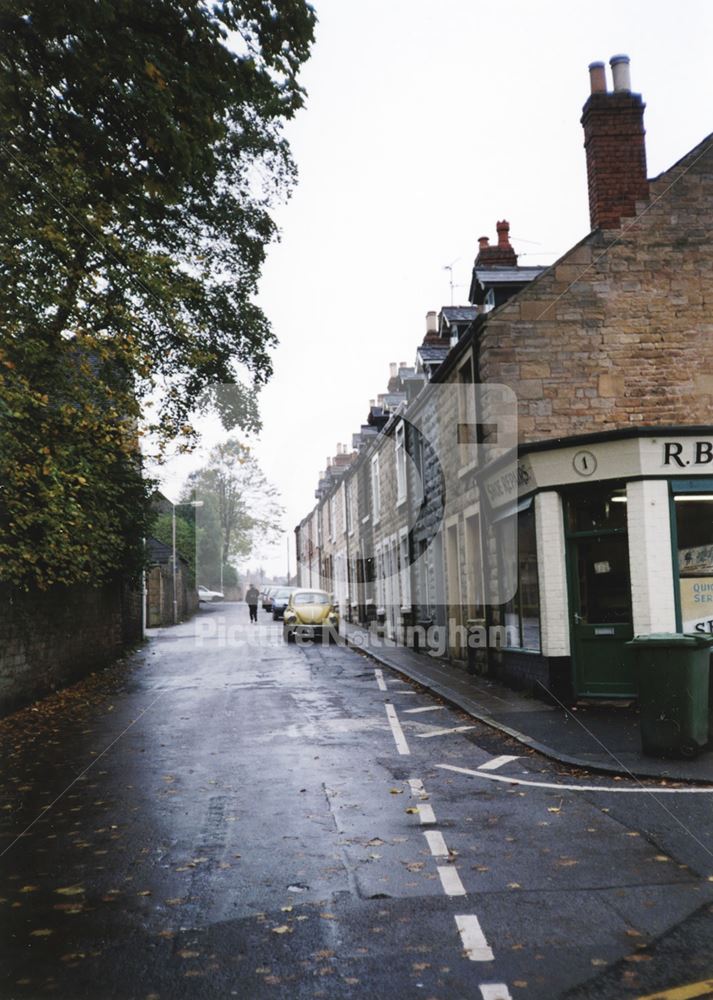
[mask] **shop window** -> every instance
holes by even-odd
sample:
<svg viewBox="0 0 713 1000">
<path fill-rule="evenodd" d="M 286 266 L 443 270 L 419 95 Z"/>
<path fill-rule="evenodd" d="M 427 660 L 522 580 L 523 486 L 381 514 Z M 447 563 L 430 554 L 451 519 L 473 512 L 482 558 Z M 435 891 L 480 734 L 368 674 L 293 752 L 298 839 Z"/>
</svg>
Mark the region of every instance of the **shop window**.
<svg viewBox="0 0 713 1000">
<path fill-rule="evenodd" d="M 503 607 L 504 619 L 508 645 L 539 652 L 541 648 L 540 625 L 540 610 L 534 505 L 530 504 L 518 514 L 516 543 L 511 527 L 502 522 L 503 526 L 499 533 L 503 542 L 500 565 L 504 578 L 512 577 L 512 588 L 515 594 Z M 510 547 L 509 540 L 513 542 L 510 553 L 503 550 Z"/>
<path fill-rule="evenodd" d="M 713 632 L 713 493 L 697 492 L 693 493 L 677 493 L 674 498 L 677 542 L 677 559 L 682 626 L 684 632 Z"/>
</svg>

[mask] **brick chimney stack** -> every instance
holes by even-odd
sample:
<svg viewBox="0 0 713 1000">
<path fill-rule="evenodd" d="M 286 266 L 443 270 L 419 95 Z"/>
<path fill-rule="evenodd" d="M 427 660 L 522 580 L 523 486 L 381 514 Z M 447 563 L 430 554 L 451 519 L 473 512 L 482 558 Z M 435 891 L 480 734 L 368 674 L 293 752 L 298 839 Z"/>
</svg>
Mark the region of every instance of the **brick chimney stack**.
<svg viewBox="0 0 713 1000">
<path fill-rule="evenodd" d="M 620 228 L 622 217 L 635 215 L 635 202 L 648 198 L 648 187 L 643 118 L 645 106 L 640 95 L 631 92 L 628 55 L 617 55 L 610 60 L 614 85 L 614 92 L 607 91 L 604 63 L 594 62 L 589 66 L 591 93 L 584 107 L 581 121 L 584 131 L 587 166 L 591 229 Z"/>
<path fill-rule="evenodd" d="M 509 232 L 510 226 L 508 221 L 503 220 L 496 223 L 496 228 L 498 236 L 498 242 L 496 246 L 490 246 L 488 237 L 484 236 L 478 238 L 479 249 L 475 262 L 476 267 L 494 267 L 517 266 L 517 256 L 509 241 Z"/>
</svg>

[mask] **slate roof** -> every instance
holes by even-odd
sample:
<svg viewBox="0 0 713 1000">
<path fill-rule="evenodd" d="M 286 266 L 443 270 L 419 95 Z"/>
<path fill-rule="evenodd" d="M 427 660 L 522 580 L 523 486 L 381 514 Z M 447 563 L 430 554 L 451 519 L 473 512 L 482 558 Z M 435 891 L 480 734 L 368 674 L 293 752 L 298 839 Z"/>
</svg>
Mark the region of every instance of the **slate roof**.
<svg viewBox="0 0 713 1000">
<path fill-rule="evenodd" d="M 479 282 L 484 285 L 516 283 L 527 283 L 533 280 L 547 268 L 540 266 L 533 266 L 531 267 L 497 268 L 474 268 L 473 273 Z"/>
<path fill-rule="evenodd" d="M 478 314 L 478 310 L 473 306 L 443 306 L 440 313 L 447 319 L 449 323 L 471 323 Z"/>
<path fill-rule="evenodd" d="M 450 345 L 443 345 L 445 346 L 424 344 L 418 347 L 418 354 L 423 364 L 441 363 L 445 359 L 448 354 L 450 349 Z"/>
<path fill-rule="evenodd" d="M 146 538 L 146 548 L 150 564 L 155 565 L 161 565 L 170 564 L 172 559 L 172 547 L 153 537 L 150 536 Z M 187 564 L 185 558 L 177 551 L 178 559 Z"/>
</svg>

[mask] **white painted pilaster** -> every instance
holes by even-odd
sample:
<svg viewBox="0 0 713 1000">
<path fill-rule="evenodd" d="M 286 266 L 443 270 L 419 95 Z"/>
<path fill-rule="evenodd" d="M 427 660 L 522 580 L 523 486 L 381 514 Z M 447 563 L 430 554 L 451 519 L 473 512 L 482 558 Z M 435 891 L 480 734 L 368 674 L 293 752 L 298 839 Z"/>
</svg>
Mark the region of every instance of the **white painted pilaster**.
<svg viewBox="0 0 713 1000">
<path fill-rule="evenodd" d="M 562 501 L 558 492 L 548 491 L 537 494 L 535 498 L 535 516 L 537 541 L 538 577 L 540 600 L 542 653 L 546 656 L 566 656 L 570 653 L 569 610 L 567 588 L 565 538 Z"/>
<path fill-rule="evenodd" d="M 668 484 L 665 480 L 644 480 L 627 483 L 627 506 L 628 536 L 634 635 L 642 635 L 657 632 L 676 632 L 676 627 Z"/>
</svg>

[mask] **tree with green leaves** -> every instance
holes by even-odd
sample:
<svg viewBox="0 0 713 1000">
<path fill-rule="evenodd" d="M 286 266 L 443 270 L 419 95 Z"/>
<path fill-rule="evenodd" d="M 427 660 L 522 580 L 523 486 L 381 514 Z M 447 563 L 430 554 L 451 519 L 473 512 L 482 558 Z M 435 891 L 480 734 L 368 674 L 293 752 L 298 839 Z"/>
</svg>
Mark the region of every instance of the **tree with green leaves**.
<svg viewBox="0 0 713 1000">
<path fill-rule="evenodd" d="M 276 198 L 288 193 L 296 175 L 282 127 L 304 103 L 297 75 L 313 41 L 315 13 L 305 0 L 81 0 L 6 0 L 0 11 L 0 407 L 0 581 L 27 588 L 57 583 L 98 582 L 131 563 L 139 548 L 149 491 L 142 485 L 137 439 L 146 400 L 159 400 L 152 429 L 163 442 L 190 431 L 191 414 L 212 404 L 227 428 L 258 429 L 256 394 L 272 372 L 269 352 L 276 339 L 254 298 L 266 247 L 277 235 L 270 212 Z"/>
<path fill-rule="evenodd" d="M 196 540 L 198 573 L 207 579 L 214 579 L 215 568 L 220 566 L 221 554 L 224 563 L 229 565 L 231 560 L 245 559 L 262 543 L 274 540 L 282 533 L 281 521 L 284 514 L 277 489 L 268 481 L 255 457 L 247 446 L 233 437 L 211 449 L 206 465 L 189 476 L 183 491 L 183 500 L 200 501 L 202 505 L 198 510 Z"/>
</svg>

